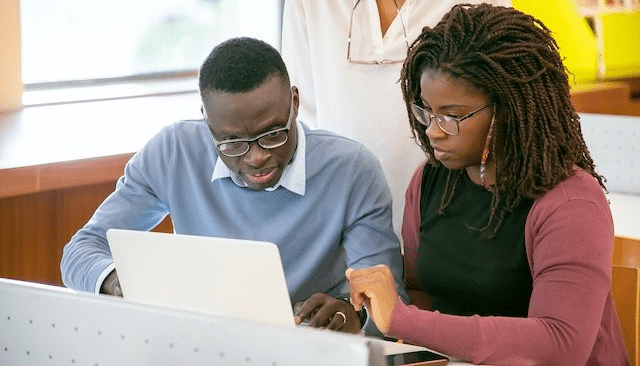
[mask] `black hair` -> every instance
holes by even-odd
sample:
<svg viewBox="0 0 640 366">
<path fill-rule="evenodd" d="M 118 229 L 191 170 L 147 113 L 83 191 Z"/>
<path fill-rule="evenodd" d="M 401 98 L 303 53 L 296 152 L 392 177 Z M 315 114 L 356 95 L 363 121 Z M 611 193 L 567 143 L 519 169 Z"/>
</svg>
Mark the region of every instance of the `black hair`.
<svg viewBox="0 0 640 366">
<path fill-rule="evenodd" d="M 221 43 L 213 49 L 200 68 L 199 77 L 199 88 L 201 93 L 206 90 L 212 90 L 230 92 L 245 92 L 253 90 L 274 76 L 280 77 L 285 83 L 289 84 L 289 77 L 284 62 L 276 49 L 267 43 L 257 39 L 244 37 L 230 39 Z"/>
<path fill-rule="evenodd" d="M 467 81 L 486 93 L 498 111 L 490 144 L 490 153 L 495 163 L 496 183 L 492 190 L 493 198 L 489 222 L 483 231 L 492 238 L 498 230 L 506 213 L 514 209 L 524 199 L 536 199 L 573 174 L 573 166 L 579 166 L 597 179 L 604 189 L 604 178 L 595 172 L 595 167 L 582 135 L 579 118 L 571 102 L 568 74 L 550 30 L 538 19 L 514 9 L 483 4 L 476 5 L 462 4 L 453 7 L 434 28 L 425 27 L 410 48 L 401 73 L 401 85 L 414 137 L 429 158 L 430 164 L 439 164 L 433 157 L 433 151 L 424 129 L 410 111 L 410 103 L 420 96 L 420 77 L 425 70 L 442 72 Z M 450 172 L 441 207 L 441 214 L 451 200 L 460 172 Z"/>
</svg>

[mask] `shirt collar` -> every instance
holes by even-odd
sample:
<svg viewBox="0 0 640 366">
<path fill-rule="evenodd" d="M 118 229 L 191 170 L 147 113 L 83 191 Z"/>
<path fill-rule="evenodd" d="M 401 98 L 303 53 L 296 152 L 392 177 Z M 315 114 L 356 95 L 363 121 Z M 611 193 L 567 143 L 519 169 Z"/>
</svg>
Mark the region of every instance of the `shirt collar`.
<svg viewBox="0 0 640 366">
<path fill-rule="evenodd" d="M 264 189 L 267 191 L 274 191 L 280 186 L 290 191 L 299 195 L 304 196 L 306 187 L 306 137 L 302 126 L 300 122 L 296 120 L 297 142 L 297 147 L 291 162 L 286 166 L 280 179 L 275 186 Z M 224 178 L 231 178 L 236 185 L 243 188 L 248 186 L 240 176 L 233 172 L 227 167 L 218 155 L 212 176 L 211 181 Z"/>
</svg>

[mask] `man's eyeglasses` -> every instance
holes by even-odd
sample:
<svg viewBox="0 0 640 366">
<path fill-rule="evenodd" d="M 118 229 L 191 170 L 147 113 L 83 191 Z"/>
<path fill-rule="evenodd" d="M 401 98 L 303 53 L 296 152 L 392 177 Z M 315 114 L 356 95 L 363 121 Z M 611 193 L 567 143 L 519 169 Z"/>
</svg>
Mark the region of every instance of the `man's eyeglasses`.
<svg viewBox="0 0 640 366">
<path fill-rule="evenodd" d="M 287 123 L 285 127 L 280 128 L 265 132 L 253 138 L 247 139 L 230 139 L 221 141 L 217 141 L 209 124 L 205 121 L 209 127 L 213 137 L 213 140 L 218 151 L 222 154 L 228 157 L 237 157 L 246 154 L 250 149 L 252 143 L 257 142 L 259 146 L 265 149 L 274 149 L 283 146 L 288 140 L 288 135 L 293 119 L 293 109 L 294 105 L 293 100 L 293 94 L 292 92 L 291 106 L 289 111 L 289 115 Z"/>
<path fill-rule="evenodd" d="M 459 123 L 471 117 L 486 108 L 493 104 L 488 104 L 468 114 L 458 118 L 444 115 L 435 114 L 418 105 L 417 102 L 412 102 L 410 106 L 413 114 L 420 123 L 425 126 L 425 129 L 428 129 L 433 121 L 435 120 L 440 129 L 447 134 L 454 136 L 459 133 Z"/>
<path fill-rule="evenodd" d="M 355 60 L 351 58 L 351 46 L 352 32 L 354 16 L 356 8 L 361 1 L 362 0 L 357 0 L 353 7 L 350 20 L 348 33 L 347 40 L 347 54 L 346 58 L 348 63 L 359 64 L 389 64 L 400 63 L 404 62 L 404 55 L 402 59 L 392 60 Z M 401 13 L 396 1 L 394 0 L 395 5 L 397 10 L 397 16 L 399 17 L 402 27 L 405 42 L 408 50 L 409 48 L 409 44 L 405 24 L 402 18 Z"/>
</svg>

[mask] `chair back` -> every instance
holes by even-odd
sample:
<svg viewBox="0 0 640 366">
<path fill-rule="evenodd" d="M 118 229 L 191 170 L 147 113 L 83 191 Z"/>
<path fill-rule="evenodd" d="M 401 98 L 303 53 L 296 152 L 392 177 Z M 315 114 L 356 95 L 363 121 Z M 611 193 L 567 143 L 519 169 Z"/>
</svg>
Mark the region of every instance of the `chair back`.
<svg viewBox="0 0 640 366">
<path fill-rule="evenodd" d="M 640 366 L 640 239 L 636 239 L 624 237 L 616 236 L 614 244 L 612 282 L 612 292 L 626 347 L 629 360 L 632 365 Z"/>
</svg>

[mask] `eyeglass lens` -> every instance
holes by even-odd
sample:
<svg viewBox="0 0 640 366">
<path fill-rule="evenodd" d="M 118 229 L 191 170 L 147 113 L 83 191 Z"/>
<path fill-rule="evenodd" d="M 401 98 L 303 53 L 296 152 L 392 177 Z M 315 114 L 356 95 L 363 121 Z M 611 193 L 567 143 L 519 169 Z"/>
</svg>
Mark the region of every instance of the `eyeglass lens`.
<svg viewBox="0 0 640 366">
<path fill-rule="evenodd" d="M 426 129 L 431 125 L 432 119 L 436 119 L 435 120 L 442 131 L 450 135 L 457 135 L 459 131 L 459 125 L 458 127 L 459 120 L 453 117 L 446 117 L 441 115 L 437 115 L 432 113 L 413 103 L 411 105 L 411 109 L 414 115 L 419 122 L 424 125 Z"/>
<path fill-rule="evenodd" d="M 219 151 L 226 156 L 233 157 L 242 155 L 249 151 L 251 142 L 256 141 L 263 149 L 275 149 L 285 144 L 288 139 L 288 129 L 284 130 L 274 131 L 262 136 L 260 136 L 254 140 L 250 141 L 236 141 L 221 143 L 218 147 Z"/>
</svg>

